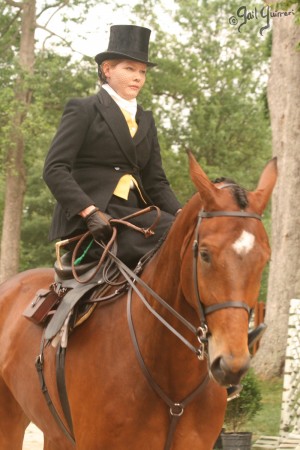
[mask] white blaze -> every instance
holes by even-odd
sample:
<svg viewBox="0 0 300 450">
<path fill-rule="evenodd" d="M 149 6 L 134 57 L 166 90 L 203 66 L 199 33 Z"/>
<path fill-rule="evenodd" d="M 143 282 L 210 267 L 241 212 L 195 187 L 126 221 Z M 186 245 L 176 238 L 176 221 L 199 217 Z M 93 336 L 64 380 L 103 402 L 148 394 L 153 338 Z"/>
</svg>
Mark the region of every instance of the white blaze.
<svg viewBox="0 0 300 450">
<path fill-rule="evenodd" d="M 255 236 L 252 234 L 244 230 L 241 235 L 233 244 L 233 248 L 236 252 L 237 254 L 241 255 L 245 255 L 253 248 L 255 240 Z"/>
</svg>

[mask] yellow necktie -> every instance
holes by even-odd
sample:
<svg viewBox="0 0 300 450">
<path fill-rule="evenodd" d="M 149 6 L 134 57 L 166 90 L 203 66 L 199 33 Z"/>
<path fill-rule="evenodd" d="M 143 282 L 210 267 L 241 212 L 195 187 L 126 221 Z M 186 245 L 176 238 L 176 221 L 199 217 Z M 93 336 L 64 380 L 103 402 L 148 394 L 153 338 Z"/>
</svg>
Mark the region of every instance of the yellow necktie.
<svg viewBox="0 0 300 450">
<path fill-rule="evenodd" d="M 133 180 L 133 179 L 132 175 L 127 174 L 123 176 L 122 176 L 119 181 L 114 191 L 114 195 L 115 195 L 126 200 L 128 199 L 129 191 L 131 187 L 131 183 Z"/>
<path fill-rule="evenodd" d="M 137 182 L 132 175 L 128 174 L 122 176 L 117 185 L 114 191 L 114 195 L 115 195 L 128 201 L 129 192 L 133 185 L 134 184 L 138 191 L 144 203 L 147 203 L 143 197 Z M 129 128 L 129 131 L 132 137 L 134 136 L 137 130 L 138 126 L 136 122 L 126 110 L 122 109 L 121 110 L 125 118 Z"/>
<path fill-rule="evenodd" d="M 121 108 L 121 110 L 125 118 L 128 125 L 129 131 L 133 138 L 138 128 L 138 126 L 135 120 L 135 119 L 132 118 L 131 114 L 124 109 Z"/>
<path fill-rule="evenodd" d="M 119 181 L 114 191 L 114 195 L 115 195 L 126 200 L 128 200 L 129 192 L 133 185 L 134 183 L 134 185 L 138 191 L 142 200 L 146 205 L 148 203 L 147 202 L 143 197 L 142 193 L 139 187 L 137 182 L 133 176 L 129 174 L 125 174 L 127 175 L 122 176 Z"/>
</svg>

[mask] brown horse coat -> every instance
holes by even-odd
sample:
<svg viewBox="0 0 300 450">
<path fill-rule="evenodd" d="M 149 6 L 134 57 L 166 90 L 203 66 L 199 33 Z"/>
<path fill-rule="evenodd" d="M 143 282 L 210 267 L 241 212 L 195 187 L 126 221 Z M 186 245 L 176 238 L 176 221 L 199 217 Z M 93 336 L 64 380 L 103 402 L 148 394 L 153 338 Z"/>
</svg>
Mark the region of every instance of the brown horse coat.
<svg viewBox="0 0 300 450">
<path fill-rule="evenodd" d="M 91 318 L 75 330 L 70 337 L 66 361 L 66 379 L 77 450 L 163 450 L 170 421 L 169 409 L 150 387 L 139 366 L 131 340 L 126 317 L 126 295 L 115 302 L 95 310 Z M 132 315 L 141 352 L 153 377 L 170 398 L 179 402 L 200 384 L 209 371 L 211 379 L 203 391 L 186 408 L 178 423 L 173 439 L 172 450 L 211 450 L 222 427 L 226 404 L 226 384 L 239 382 L 249 366 L 249 352 L 247 347 L 248 315 L 244 309 L 238 308 L 221 309 L 207 316 L 209 334 L 208 359 L 199 361 L 188 348 L 149 312 L 134 292 L 133 296 Z M 41 392 L 34 363 L 39 351 L 42 329 L 23 318 L 22 313 L 38 289 L 48 287 L 53 278 L 53 271 L 46 269 L 38 269 L 21 273 L 0 286 L 0 450 L 21 450 L 24 431 L 29 421 L 33 421 L 45 434 L 45 450 L 68 450 L 74 448 L 64 436 L 52 417 Z M 252 308 L 257 300 L 262 270 L 270 254 L 267 236 L 261 221 L 251 218 L 217 217 L 203 220 L 199 228 L 199 244 L 197 277 L 202 301 L 204 305 L 241 300 Z M 202 207 L 207 211 L 240 211 L 229 189 L 220 189 L 212 184 L 190 155 L 191 175 L 198 192 L 185 207 L 176 220 L 164 244 L 144 270 L 141 278 L 175 309 L 195 326 L 199 325 L 197 302 L 192 273 L 192 249 L 198 212 Z M 249 204 L 245 210 L 261 215 L 271 194 L 276 178 L 276 164 L 273 159 L 264 170 L 256 190 L 248 194 Z M 50 394 L 58 411 L 62 415 L 55 383 L 55 349 L 50 346 L 45 349 L 45 376 Z M 149 295 L 142 290 L 150 304 L 184 336 L 196 346 L 198 340 Z"/>
</svg>

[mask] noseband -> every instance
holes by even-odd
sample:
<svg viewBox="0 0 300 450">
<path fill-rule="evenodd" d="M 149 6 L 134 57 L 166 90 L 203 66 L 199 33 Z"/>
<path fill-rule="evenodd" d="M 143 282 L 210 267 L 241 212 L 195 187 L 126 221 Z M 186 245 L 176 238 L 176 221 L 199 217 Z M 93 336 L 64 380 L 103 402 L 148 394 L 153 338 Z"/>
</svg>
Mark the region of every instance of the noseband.
<svg viewBox="0 0 300 450">
<path fill-rule="evenodd" d="M 206 212 L 202 210 L 198 215 L 198 220 L 195 231 L 195 238 L 193 244 L 193 278 L 199 313 L 200 319 L 200 326 L 197 331 L 197 336 L 201 347 L 200 347 L 198 356 L 201 360 L 204 356 L 204 349 L 208 328 L 206 321 L 206 316 L 216 311 L 231 308 L 240 308 L 246 310 L 249 316 L 251 309 L 244 301 L 233 301 L 231 300 L 226 302 L 213 304 L 214 305 L 205 306 L 201 300 L 198 279 L 198 265 L 199 243 L 199 235 L 202 219 L 206 219 L 220 217 L 254 218 L 261 221 L 261 216 L 255 213 L 240 211 L 224 211 Z"/>
</svg>

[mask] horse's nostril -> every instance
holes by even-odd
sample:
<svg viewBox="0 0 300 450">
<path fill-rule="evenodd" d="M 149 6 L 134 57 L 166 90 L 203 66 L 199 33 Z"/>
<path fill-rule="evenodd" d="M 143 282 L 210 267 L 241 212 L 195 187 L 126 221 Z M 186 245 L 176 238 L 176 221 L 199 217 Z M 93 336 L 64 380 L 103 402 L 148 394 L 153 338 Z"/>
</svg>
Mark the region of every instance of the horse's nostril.
<svg viewBox="0 0 300 450">
<path fill-rule="evenodd" d="M 210 366 L 210 370 L 212 374 L 216 381 L 222 385 L 225 384 L 222 380 L 223 380 L 224 376 L 224 374 L 221 368 L 221 364 L 220 363 L 221 357 L 217 357 Z"/>
<path fill-rule="evenodd" d="M 223 372 L 234 378 L 234 377 L 239 381 L 249 368 L 250 364 L 250 359 L 249 357 L 241 359 L 238 359 L 222 357 L 220 360 L 220 367 Z"/>
<path fill-rule="evenodd" d="M 250 358 L 241 359 L 230 357 L 231 358 L 222 357 L 220 356 L 214 360 L 210 367 L 211 372 L 213 376 L 218 383 L 222 385 L 226 385 L 233 384 L 231 385 L 239 384 L 241 379 L 245 374 L 249 368 L 250 364 Z"/>
</svg>

